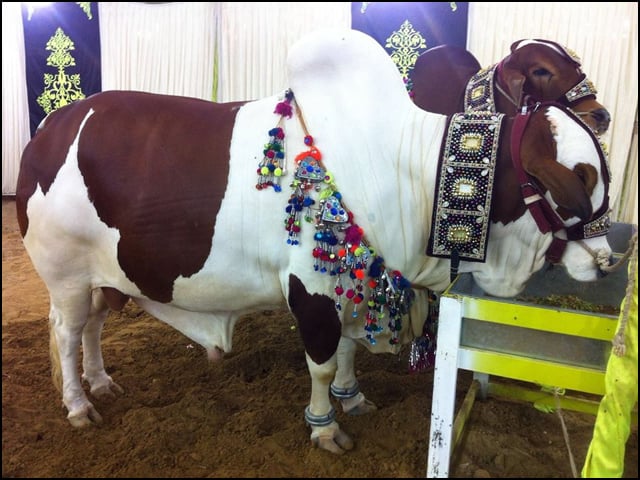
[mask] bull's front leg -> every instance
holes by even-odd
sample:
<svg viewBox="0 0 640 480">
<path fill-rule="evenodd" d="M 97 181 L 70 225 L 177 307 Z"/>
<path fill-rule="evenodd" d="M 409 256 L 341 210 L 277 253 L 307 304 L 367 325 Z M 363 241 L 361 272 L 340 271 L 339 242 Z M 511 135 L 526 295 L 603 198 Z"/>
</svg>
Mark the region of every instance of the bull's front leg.
<svg viewBox="0 0 640 480">
<path fill-rule="evenodd" d="M 337 369 L 337 353 L 322 364 L 317 364 L 307 352 L 306 359 L 312 382 L 310 405 L 305 410 L 305 420 L 312 429 L 311 440 L 314 446 L 338 454 L 342 454 L 347 450 L 353 449 L 354 444 L 350 437 L 340 429 L 339 425 L 335 419 L 336 413 L 330 400 L 329 393 L 330 386 Z"/>
<path fill-rule="evenodd" d="M 303 341 L 308 369 L 312 380 L 312 386 L 310 403 L 305 410 L 305 419 L 312 429 L 311 440 L 315 446 L 340 455 L 353 447 L 353 442 L 340 428 L 335 419 L 336 414 L 330 399 L 329 389 L 338 367 L 338 349 L 341 337 L 342 327 L 333 299 L 323 294 L 310 294 L 301 279 L 290 273 L 288 301 L 291 311 L 298 321 L 299 330 Z"/>
<path fill-rule="evenodd" d="M 355 356 L 357 348 L 356 342 L 352 339 L 342 336 L 339 342 L 337 353 L 337 371 L 333 382 L 330 387 L 331 394 L 340 401 L 343 411 L 350 415 L 363 415 L 377 410 L 377 406 L 372 402 L 366 398 L 359 388 L 355 373 Z"/>
</svg>

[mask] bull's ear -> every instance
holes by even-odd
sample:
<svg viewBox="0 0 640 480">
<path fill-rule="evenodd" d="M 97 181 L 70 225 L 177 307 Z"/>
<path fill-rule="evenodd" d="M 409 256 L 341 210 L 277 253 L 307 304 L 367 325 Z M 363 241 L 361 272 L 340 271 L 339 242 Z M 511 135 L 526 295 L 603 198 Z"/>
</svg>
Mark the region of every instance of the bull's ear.
<svg viewBox="0 0 640 480">
<path fill-rule="evenodd" d="M 522 41 L 525 41 L 522 39 L 517 41 L 516 41 L 511 44 L 510 48 L 510 52 L 512 53 L 516 52 L 515 51 L 518 47 Z"/>
<path fill-rule="evenodd" d="M 536 178 L 550 193 L 555 202 L 573 215 L 578 217 L 583 221 L 587 221 L 591 218 L 592 212 L 592 205 L 584 183 L 576 173 L 568 168 L 552 159 L 546 158 L 524 168 L 528 173 Z"/>
<path fill-rule="evenodd" d="M 520 61 L 518 51 L 510 55 L 508 59 L 503 63 L 502 68 L 501 76 L 511 98 L 519 107 L 522 103 L 522 97 L 524 86 L 526 79 L 524 67 Z"/>
</svg>

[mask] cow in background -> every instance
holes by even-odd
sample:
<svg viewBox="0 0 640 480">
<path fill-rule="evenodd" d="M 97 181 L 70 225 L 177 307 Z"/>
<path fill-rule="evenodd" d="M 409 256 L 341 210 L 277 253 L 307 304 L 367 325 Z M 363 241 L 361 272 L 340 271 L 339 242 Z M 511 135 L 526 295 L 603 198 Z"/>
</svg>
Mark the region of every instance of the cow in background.
<svg viewBox="0 0 640 480">
<path fill-rule="evenodd" d="M 410 302 L 410 289 L 442 291 L 449 283 L 451 259 L 427 254 L 435 205 L 439 159 L 450 118 L 419 109 L 406 94 L 405 84 L 387 53 L 371 37 L 356 31 L 315 31 L 292 48 L 287 63 L 293 96 L 281 95 L 245 103 L 216 104 L 189 98 L 120 91 L 102 92 L 51 113 L 24 151 L 16 196 L 17 215 L 25 247 L 50 293 L 51 361 L 61 369 L 61 392 L 70 423 L 78 428 L 103 421 L 81 386 L 87 380 L 92 397 L 114 396 L 124 391 L 105 371 L 99 339 L 109 308 L 120 309 L 129 299 L 204 347 L 213 361 L 232 349 L 233 326 L 242 314 L 286 305 L 298 322 L 311 378 L 311 397 L 305 415 L 314 445 L 338 454 L 353 447 L 353 442 L 338 424 L 329 393 L 338 398 L 345 413 L 368 413 L 376 408 L 359 389 L 353 362 L 357 344 L 373 345 L 378 328 L 392 331 L 392 348 L 403 338 L 399 324 L 408 311 L 415 318 L 425 318 L 426 298 Z M 512 296 L 521 291 L 531 275 L 543 266 L 546 252 L 557 237 L 550 231 L 541 231 L 523 198 L 516 170 L 534 177 L 545 187 L 531 202 L 546 201 L 563 229 L 598 230 L 599 214 L 607 205 L 608 174 L 597 143 L 573 114 L 553 106 L 534 110 L 520 138 L 519 167 L 497 158 L 494 203 L 502 207 L 490 214 L 485 261 L 460 261 L 459 272 L 471 272 L 479 286 L 492 295 Z M 566 243 L 558 258 L 576 280 L 594 281 L 600 272 L 592 251 L 611 253 L 602 227 L 596 234 Z M 371 303 L 399 323 L 386 325 L 366 307 Z M 508 153 L 511 123 L 506 123 L 499 147 Z M 330 222 L 342 221 L 333 238 L 326 238 Z M 83 375 L 76 370 L 81 343 Z M 256 173 L 271 180 L 256 184 Z M 478 137 L 471 135 L 470 150 Z"/>
</svg>

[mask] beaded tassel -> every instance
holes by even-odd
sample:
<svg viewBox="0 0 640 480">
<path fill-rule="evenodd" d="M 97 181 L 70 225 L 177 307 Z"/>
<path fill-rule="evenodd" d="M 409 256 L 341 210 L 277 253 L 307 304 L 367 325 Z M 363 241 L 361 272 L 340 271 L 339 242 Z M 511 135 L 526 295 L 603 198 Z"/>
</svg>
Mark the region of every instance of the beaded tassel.
<svg viewBox="0 0 640 480">
<path fill-rule="evenodd" d="M 435 293 L 430 292 L 429 297 L 429 304 L 428 315 L 423 327 L 422 335 L 414 339 L 411 344 L 409 359 L 409 373 L 415 373 L 427 370 L 435 365 L 437 331 L 439 315 L 439 299 Z"/>
<path fill-rule="evenodd" d="M 315 222 L 314 247 L 312 251 L 315 271 L 337 277 L 334 289 L 336 297 L 335 307 L 339 312 L 342 308 L 341 299 L 343 295 L 353 303 L 352 317 L 358 317 L 358 308 L 365 300 L 365 289 L 368 288 L 367 309 L 365 322 L 366 338 L 373 344 L 377 343 L 375 336 L 385 328 L 380 324 L 388 313 L 388 327 L 391 333 L 390 344 L 398 344 L 398 335 L 402 327 L 402 316 L 408 313 L 413 296 L 410 283 L 397 271 L 390 272 L 385 268 L 383 260 L 367 245 L 362 228 L 353 222 L 353 214 L 344 207 L 341 194 L 334 183 L 332 174 L 324 168 L 321 152 L 315 146 L 301 118 L 302 127 L 305 133 L 304 142 L 308 149 L 295 156 L 294 178 L 290 185 L 292 192 L 286 206 L 285 228 L 288 233 L 287 244 L 298 245 L 302 222 Z M 275 112 L 281 116 L 278 126 L 269 131 L 270 140 L 264 147 L 264 158 L 258 169 L 259 180 L 256 188 L 261 189 L 273 186 L 276 191 L 280 191 L 279 180 L 283 174 L 281 163 L 284 159 L 284 132 L 280 125 L 285 116 L 291 117 L 293 109 L 291 104 L 294 98 L 292 92 L 287 91 L 284 100 L 276 106 Z M 311 196 L 315 191 L 320 204 L 314 209 L 316 202 Z"/>
<path fill-rule="evenodd" d="M 275 127 L 269 131 L 270 141 L 265 146 L 263 152 L 264 156 L 257 169 L 258 177 L 258 182 L 255 187 L 260 190 L 273 186 L 276 192 L 281 192 L 280 179 L 284 172 L 282 165 L 285 156 L 284 147 L 284 141 L 285 133 L 281 127 Z"/>
<path fill-rule="evenodd" d="M 265 144 L 263 151 L 263 158 L 257 167 L 258 181 L 255 187 L 259 190 L 265 189 L 272 186 L 276 192 L 280 192 L 282 189 L 280 185 L 280 179 L 286 173 L 283 164 L 285 157 L 284 141 L 285 135 L 283 128 L 281 127 L 284 117 L 291 118 L 293 113 L 293 108 L 290 103 L 293 99 L 293 93 L 287 89 L 283 100 L 277 104 L 274 113 L 280 115 L 280 119 L 277 126 L 269 130 L 268 134 L 270 138 L 269 142 Z"/>
</svg>

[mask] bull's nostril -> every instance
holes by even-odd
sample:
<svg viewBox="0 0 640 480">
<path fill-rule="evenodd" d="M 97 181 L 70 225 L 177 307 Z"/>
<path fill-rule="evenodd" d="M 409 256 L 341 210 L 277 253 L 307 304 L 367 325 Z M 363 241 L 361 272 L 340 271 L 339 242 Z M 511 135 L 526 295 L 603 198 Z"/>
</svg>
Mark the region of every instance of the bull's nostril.
<svg viewBox="0 0 640 480">
<path fill-rule="evenodd" d="M 609 123 L 610 123 L 611 119 L 610 113 L 606 109 L 602 108 L 598 109 L 592 111 L 591 114 L 594 119 L 599 125 L 608 127 Z"/>
</svg>

